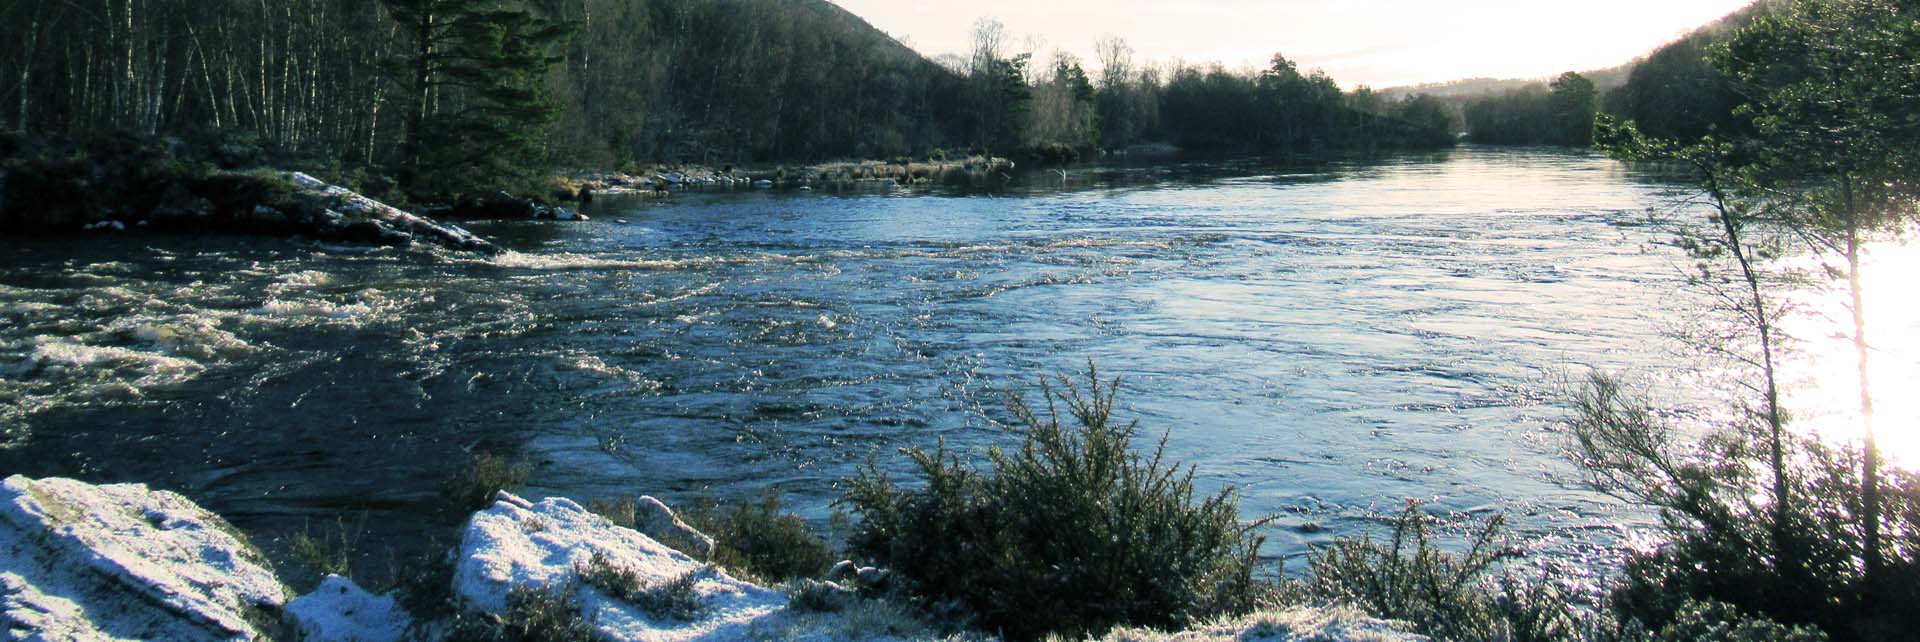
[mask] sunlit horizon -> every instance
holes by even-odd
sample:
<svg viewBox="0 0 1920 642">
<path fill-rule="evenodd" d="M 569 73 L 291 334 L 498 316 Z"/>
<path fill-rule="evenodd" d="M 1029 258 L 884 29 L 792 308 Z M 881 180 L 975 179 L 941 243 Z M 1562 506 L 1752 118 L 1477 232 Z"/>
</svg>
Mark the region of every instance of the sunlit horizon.
<svg viewBox="0 0 1920 642">
<path fill-rule="evenodd" d="M 1466 3 L 1438 3 L 1398 0 L 1333 2 L 1326 0 L 1201 0 L 1171 4 L 1138 0 L 1027 2 L 997 0 L 957 3 L 922 0 L 832 0 L 928 57 L 967 52 L 974 23 L 981 18 L 997 19 L 1007 27 L 1009 49 L 1045 60 L 1057 49 L 1081 58 L 1089 69 L 1098 66 L 1093 42 L 1108 35 L 1124 38 L 1134 50 L 1136 62 L 1221 63 L 1230 68 L 1263 67 L 1274 53 L 1282 53 L 1305 69 L 1323 69 L 1348 89 L 1362 85 L 1385 88 L 1470 78 L 1547 78 L 1565 71 L 1591 71 L 1625 64 L 1703 25 L 1750 4 L 1752 0 L 1625 0 L 1605 4 L 1500 0 Z"/>
</svg>

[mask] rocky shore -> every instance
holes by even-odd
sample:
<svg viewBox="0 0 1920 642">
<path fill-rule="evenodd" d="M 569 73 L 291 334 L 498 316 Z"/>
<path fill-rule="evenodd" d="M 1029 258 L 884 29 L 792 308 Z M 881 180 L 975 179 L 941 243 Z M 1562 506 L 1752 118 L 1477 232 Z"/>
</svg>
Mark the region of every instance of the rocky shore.
<svg viewBox="0 0 1920 642">
<path fill-rule="evenodd" d="M 663 503 L 643 498 L 636 530 L 618 526 L 567 498 L 532 501 L 505 493 L 466 521 L 459 544 L 447 552 L 452 600 L 459 614 L 410 614 L 399 594 L 373 595 L 345 577 L 328 576 L 311 592 L 298 596 L 240 531 L 181 495 L 136 484 L 94 485 L 62 478 L 31 479 L 17 475 L 0 482 L 0 617 L 11 639 L 67 641 L 152 640 L 288 640 L 358 642 L 471 639 L 475 630 L 560 620 L 591 639 L 624 642 L 673 642 L 759 640 L 839 641 L 947 639 L 930 629 L 873 607 L 860 590 L 884 581 L 885 572 L 842 563 L 826 578 L 770 587 L 758 585 L 697 557 L 713 541 L 679 520 Z M 1116 631 L 1108 640 L 1403 642 L 1422 640 L 1399 626 L 1340 609 L 1297 609 L 1251 615 L 1182 632 Z"/>
</svg>

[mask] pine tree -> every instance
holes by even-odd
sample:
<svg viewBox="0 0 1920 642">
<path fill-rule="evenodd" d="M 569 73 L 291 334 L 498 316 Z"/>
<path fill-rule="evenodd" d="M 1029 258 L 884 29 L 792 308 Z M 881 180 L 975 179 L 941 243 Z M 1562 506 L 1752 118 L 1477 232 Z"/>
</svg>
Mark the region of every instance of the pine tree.
<svg viewBox="0 0 1920 642">
<path fill-rule="evenodd" d="M 569 31 L 511 0 L 383 0 L 412 43 L 408 53 L 393 62 L 392 68 L 408 88 L 409 104 L 404 180 L 415 195 L 439 198 L 526 187 L 545 163 L 545 134 L 561 109 L 543 85 L 548 71 L 561 60 L 556 53 Z"/>
</svg>

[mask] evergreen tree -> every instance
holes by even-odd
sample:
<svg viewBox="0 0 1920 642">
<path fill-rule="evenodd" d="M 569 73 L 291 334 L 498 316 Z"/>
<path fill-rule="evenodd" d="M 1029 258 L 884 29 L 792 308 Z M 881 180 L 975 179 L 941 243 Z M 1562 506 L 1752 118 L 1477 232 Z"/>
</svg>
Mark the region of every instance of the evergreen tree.
<svg viewBox="0 0 1920 642">
<path fill-rule="evenodd" d="M 544 144 L 547 129 L 561 108 L 544 87 L 545 75 L 560 58 L 554 53 L 570 31 L 514 2 L 503 0 L 384 0 L 394 20 L 404 29 L 412 45 L 393 65 L 407 83 L 409 103 L 405 167 L 401 174 L 413 193 L 434 197 L 460 196 L 457 192 L 523 188 L 546 162 Z"/>
<path fill-rule="evenodd" d="M 1553 128 L 1548 141 L 1554 144 L 1583 147 L 1591 146 L 1593 141 L 1593 129 L 1597 106 L 1598 93 L 1593 82 L 1580 74 L 1573 72 L 1566 72 L 1550 84 L 1550 102 Z"/>
</svg>

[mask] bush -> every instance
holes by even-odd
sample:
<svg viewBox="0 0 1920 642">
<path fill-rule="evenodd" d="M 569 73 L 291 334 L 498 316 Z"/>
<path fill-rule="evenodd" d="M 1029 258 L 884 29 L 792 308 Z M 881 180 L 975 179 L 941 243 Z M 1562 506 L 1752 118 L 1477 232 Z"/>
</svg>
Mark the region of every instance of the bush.
<svg viewBox="0 0 1920 642">
<path fill-rule="evenodd" d="M 323 527 L 319 534 L 315 535 L 310 525 L 301 532 L 291 536 L 288 542 L 289 550 L 297 564 L 315 575 L 312 581 L 316 584 L 327 575 L 337 575 L 354 579 L 354 561 L 365 531 L 364 518 L 350 527 L 344 517 L 338 517 L 331 528 Z M 356 578 L 362 582 L 366 578 Z"/>
<path fill-rule="evenodd" d="M 965 463 L 942 447 L 935 452 L 905 451 L 917 463 L 923 488 L 900 490 L 871 463 L 852 481 L 844 499 L 863 519 L 850 538 L 851 549 L 904 579 L 903 589 L 925 609 L 953 608 L 980 628 L 1014 640 L 1036 640 L 1052 634 L 1074 637 L 1096 635 L 1120 624 L 1172 629 L 1202 617 L 1250 610 L 1261 592 L 1252 575 L 1259 538 L 1237 519 L 1237 496 L 1231 488 L 1197 500 L 1192 470 L 1164 460 L 1164 445 L 1145 458 L 1131 449 L 1137 424 L 1116 425 L 1111 418 L 1118 380 L 1104 386 L 1090 366 L 1084 391 L 1062 376 L 1058 388 L 1043 382 L 1046 417 L 1015 396 L 1010 405 L 1025 443 L 1016 451 L 989 450 L 985 471 Z M 1076 426 L 1062 426 L 1058 410 L 1063 405 Z"/>
<path fill-rule="evenodd" d="M 453 620 L 446 634 L 439 638 L 444 642 L 597 642 L 602 638 L 582 614 L 582 607 L 570 588 L 563 587 L 550 591 L 517 587 L 508 594 L 508 611 L 498 618 L 477 613 L 463 613 Z"/>
<path fill-rule="evenodd" d="M 462 518 L 468 514 L 491 506 L 497 493 L 501 491 L 513 492 L 524 486 L 530 478 L 532 470 L 530 465 L 487 453 L 476 453 L 463 472 L 443 483 L 440 494 L 441 510 Z"/>
<path fill-rule="evenodd" d="M 1490 572 L 1505 555 L 1495 540 L 1504 519 L 1496 516 L 1480 528 L 1464 556 L 1445 553 L 1434 545 L 1428 527 L 1429 518 L 1420 511 L 1418 503 L 1410 502 L 1393 524 L 1393 533 L 1386 543 L 1375 543 L 1370 536 L 1341 540 L 1312 554 L 1306 592 L 1313 599 L 1355 606 L 1374 616 L 1411 622 L 1419 632 L 1444 640 L 1459 641 L 1501 639 L 1516 642 L 1573 639 L 1576 624 L 1562 592 L 1547 578 L 1502 577 L 1496 584 L 1489 581 Z"/>
<path fill-rule="evenodd" d="M 796 515 L 781 512 L 777 492 L 768 492 L 758 501 L 738 501 L 723 508 L 710 504 L 688 516 L 691 526 L 714 538 L 715 546 L 712 561 L 723 567 L 744 573 L 767 583 L 778 583 L 796 579 L 819 577 L 837 560 L 832 549 L 824 540 L 811 532 L 804 521 Z"/>
<path fill-rule="evenodd" d="M 685 573 L 665 583 L 648 586 L 634 570 L 620 567 L 602 557 L 594 557 L 578 571 L 582 580 L 612 598 L 633 604 L 653 618 L 666 620 L 693 621 L 705 615 L 709 608 L 694 589 L 700 577 L 712 573 L 711 567 L 705 567 Z"/>
<path fill-rule="evenodd" d="M 1920 611 L 1905 605 L 1920 603 L 1920 478 L 1902 469 L 1882 468 L 1883 550 L 1886 565 L 1878 578 L 1866 577 L 1858 513 L 1863 490 L 1858 475 L 1860 453 L 1807 438 L 1787 439 L 1787 501 L 1774 502 L 1761 427 L 1745 422 L 1717 428 L 1698 441 L 1684 441 L 1647 402 L 1608 377 L 1596 374 L 1573 400 L 1574 457 L 1588 472 L 1590 486 L 1659 509 L 1667 542 L 1657 550 L 1631 557 L 1609 601 L 1618 619 L 1639 622 L 1650 630 L 1664 629 L 1686 618 L 1688 605 L 1714 603 L 1790 625 L 1814 625 L 1836 640 L 1883 640 L 1920 631 Z"/>
</svg>

